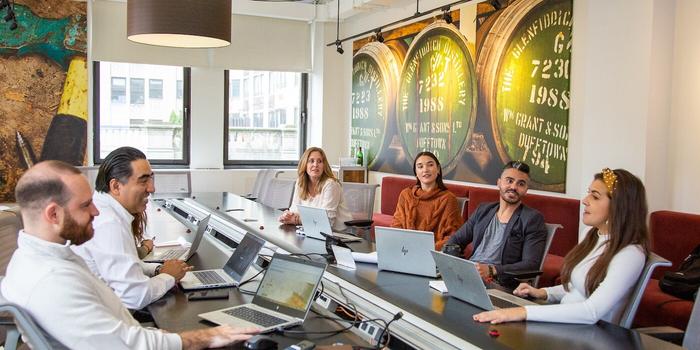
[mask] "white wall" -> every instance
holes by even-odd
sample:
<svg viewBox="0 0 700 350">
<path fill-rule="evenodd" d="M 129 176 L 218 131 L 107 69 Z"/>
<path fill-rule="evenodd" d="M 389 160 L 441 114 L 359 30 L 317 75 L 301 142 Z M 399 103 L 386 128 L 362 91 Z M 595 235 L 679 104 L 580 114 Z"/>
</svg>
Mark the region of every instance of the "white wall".
<svg viewBox="0 0 700 350">
<path fill-rule="evenodd" d="M 669 174 L 664 180 L 669 182 L 671 196 L 670 207 L 675 210 L 696 213 L 700 213 L 700 187 L 695 184 L 695 180 L 700 171 L 700 90 L 697 85 L 700 80 L 700 24 L 697 17 L 700 12 L 700 1 L 694 0 L 677 0 L 672 72 L 672 89 L 669 146 Z"/>
</svg>

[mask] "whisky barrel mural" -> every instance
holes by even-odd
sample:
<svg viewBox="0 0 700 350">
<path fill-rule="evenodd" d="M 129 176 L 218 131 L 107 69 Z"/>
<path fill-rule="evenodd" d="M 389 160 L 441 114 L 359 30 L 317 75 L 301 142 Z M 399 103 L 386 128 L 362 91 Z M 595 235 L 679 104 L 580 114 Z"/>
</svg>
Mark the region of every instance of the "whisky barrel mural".
<svg viewBox="0 0 700 350">
<path fill-rule="evenodd" d="M 399 133 L 408 156 L 411 160 L 421 151 L 431 151 L 438 157 L 446 174 L 455 167 L 466 142 L 470 137 L 475 116 L 477 97 L 473 60 L 465 38 L 454 25 L 441 21 L 437 21 L 425 28 L 414 38 L 409 49 L 401 72 L 397 102 L 397 124 Z"/>
<path fill-rule="evenodd" d="M 399 73 L 399 68 L 403 60 L 403 56 L 400 50 L 393 49 L 383 43 L 371 42 L 362 47 L 353 57 L 352 86 L 351 138 L 354 147 L 362 146 L 369 168 L 374 165 L 377 154 L 382 152 L 386 144 L 385 140 L 389 119 L 395 115 L 396 84 Z"/>
<path fill-rule="evenodd" d="M 413 159 L 418 152 L 428 150 L 436 153 L 443 166 L 443 174 L 446 179 L 494 184 L 506 162 L 513 160 L 524 161 L 531 166 L 532 189 L 564 192 L 568 151 L 568 120 L 571 96 L 569 91 L 572 17 L 572 0 L 511 0 L 503 8 L 494 8 L 490 2 L 464 4 L 450 13 L 453 24 L 438 18 L 427 19 L 390 30 L 383 48 L 370 37 L 354 42 L 353 78 L 352 145 L 361 145 L 370 151 L 370 170 L 411 175 Z M 368 58 L 369 54 L 375 57 L 388 57 L 386 47 L 398 58 L 399 70 L 392 96 L 363 95 L 360 76 L 367 78 L 378 72 L 377 77 L 389 78 L 379 62 L 384 59 Z M 460 12 L 475 13 L 475 18 L 460 17 Z M 392 47 L 397 43 L 408 49 L 404 51 Z M 379 83 L 368 91 L 381 91 Z M 386 105 L 392 98 L 396 102 L 392 108 Z M 390 82 L 383 81 L 384 86 L 391 86 Z"/>
<path fill-rule="evenodd" d="M 489 119 L 497 155 L 503 164 L 511 160 L 522 160 L 530 165 L 533 187 L 553 191 L 564 191 L 568 150 L 568 119 L 570 103 L 569 81 L 570 75 L 572 1 L 521 0 L 515 2 L 500 12 L 485 36 L 479 54 L 477 66 L 481 103 L 479 113 Z"/>
</svg>

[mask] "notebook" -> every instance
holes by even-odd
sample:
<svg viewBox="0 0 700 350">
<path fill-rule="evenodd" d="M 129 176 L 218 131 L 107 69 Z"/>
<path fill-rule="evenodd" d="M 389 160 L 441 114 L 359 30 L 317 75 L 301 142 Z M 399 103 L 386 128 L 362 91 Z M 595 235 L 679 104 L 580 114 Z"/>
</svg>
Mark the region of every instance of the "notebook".
<svg viewBox="0 0 700 350">
<path fill-rule="evenodd" d="M 335 232 L 332 231 L 331 225 L 325 209 L 300 205 L 298 207 L 303 229 L 302 233 L 308 237 L 325 241 L 325 235 L 331 235 L 339 239 L 343 242 L 361 241 L 362 239 L 356 236 Z"/>
<path fill-rule="evenodd" d="M 475 263 L 469 260 L 456 257 L 435 251 L 430 251 L 433 257 L 444 282 L 451 296 L 486 310 L 492 310 L 500 308 L 514 307 L 528 305 L 535 305 L 537 304 L 497 289 L 487 289 L 480 276 Z"/>
<path fill-rule="evenodd" d="M 208 223 L 211 215 L 209 215 L 197 223 L 197 231 L 189 249 L 181 249 L 155 250 L 145 257 L 143 259 L 144 262 L 148 262 L 161 263 L 165 261 L 174 259 L 186 261 L 190 259 L 196 252 L 203 236 L 208 227 Z"/>
<path fill-rule="evenodd" d="M 286 327 L 303 323 L 310 307 L 316 290 L 326 268 L 326 264 L 275 253 L 273 257 L 251 303 L 200 314 L 199 317 L 219 325 L 227 324 L 239 327 L 255 327 L 260 328 L 262 332 Z"/>
<path fill-rule="evenodd" d="M 212 269 L 187 272 L 180 282 L 182 289 L 187 290 L 216 288 L 225 287 L 238 286 L 258 255 L 265 242 L 263 239 L 249 233 L 246 234 L 222 269 Z"/>
<path fill-rule="evenodd" d="M 435 263 L 429 252 L 434 249 L 434 233 L 427 231 L 422 231 L 376 226 L 375 233 L 378 269 L 433 277 L 437 277 L 437 271 Z"/>
</svg>

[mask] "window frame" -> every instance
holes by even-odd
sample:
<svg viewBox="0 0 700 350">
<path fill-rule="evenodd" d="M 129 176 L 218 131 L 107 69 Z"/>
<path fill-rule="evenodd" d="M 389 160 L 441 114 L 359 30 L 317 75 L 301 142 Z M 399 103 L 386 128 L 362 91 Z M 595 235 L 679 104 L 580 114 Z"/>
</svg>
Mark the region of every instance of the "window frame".
<svg viewBox="0 0 700 350">
<path fill-rule="evenodd" d="M 223 163 L 225 169 L 248 168 L 273 167 L 295 167 L 299 164 L 299 159 L 293 160 L 229 160 L 229 154 L 228 150 L 229 138 L 228 132 L 229 124 L 229 70 L 224 70 L 224 102 L 223 135 L 224 139 L 223 152 Z M 299 153 L 297 158 L 300 158 L 306 148 L 307 136 L 308 108 L 307 102 L 308 98 L 308 73 L 302 72 L 295 72 L 300 74 L 300 84 L 299 123 L 298 127 L 299 137 Z M 243 79 L 241 79 L 241 98 L 245 98 L 242 95 Z M 263 124 L 266 117 L 263 113 Z M 253 121 L 251 116 L 251 126 Z"/>
<path fill-rule="evenodd" d="M 191 118 L 190 119 L 191 103 L 191 67 L 182 67 L 183 71 L 183 96 L 182 100 L 183 106 L 183 137 L 182 142 L 183 146 L 181 159 L 148 159 L 150 164 L 155 168 L 182 168 L 182 166 L 189 166 L 190 162 Z M 101 61 L 93 61 L 93 158 L 93 163 L 98 166 L 105 160 L 100 157 L 100 65 Z M 126 104 L 130 104 L 129 100 Z"/>
<path fill-rule="evenodd" d="M 149 78 L 148 81 L 148 99 L 164 100 L 163 99 L 163 94 L 164 86 L 163 79 L 153 79 Z M 159 90 L 160 97 L 153 97 L 153 90 L 152 86 L 154 82 L 159 82 L 160 86 L 158 90 Z M 177 79 L 176 81 L 176 90 L 177 88 Z M 177 98 L 177 90 L 176 92 L 176 100 Z"/>
</svg>

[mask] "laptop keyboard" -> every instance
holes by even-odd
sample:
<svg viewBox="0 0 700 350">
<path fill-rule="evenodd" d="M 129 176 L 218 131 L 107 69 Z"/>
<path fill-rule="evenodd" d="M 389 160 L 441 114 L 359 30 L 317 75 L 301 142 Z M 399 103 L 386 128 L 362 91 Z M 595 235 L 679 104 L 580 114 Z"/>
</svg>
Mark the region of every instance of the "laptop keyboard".
<svg viewBox="0 0 700 350">
<path fill-rule="evenodd" d="M 224 311 L 223 312 L 234 317 L 265 327 L 269 327 L 285 323 L 287 321 L 283 319 L 261 312 L 257 310 L 246 307 L 240 307 Z"/>
<path fill-rule="evenodd" d="M 164 260 L 169 260 L 178 258 L 182 256 L 187 250 L 185 249 L 171 249 L 162 254 L 159 255 L 158 258 Z"/>
<path fill-rule="evenodd" d="M 518 307 L 519 305 L 509 301 L 500 298 L 489 294 L 490 295 L 488 295 L 494 307 L 499 308 L 505 308 Z"/>
<path fill-rule="evenodd" d="M 225 283 L 226 282 L 219 274 L 214 271 L 194 271 L 193 274 L 200 282 L 206 285 Z"/>
</svg>

